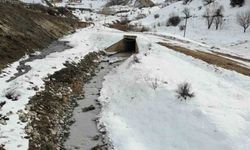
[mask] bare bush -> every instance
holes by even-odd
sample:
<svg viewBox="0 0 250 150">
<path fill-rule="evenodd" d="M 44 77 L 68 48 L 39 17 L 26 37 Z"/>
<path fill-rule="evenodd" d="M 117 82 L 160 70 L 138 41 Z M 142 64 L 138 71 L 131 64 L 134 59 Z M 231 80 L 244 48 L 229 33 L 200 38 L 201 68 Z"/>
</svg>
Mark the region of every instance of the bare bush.
<svg viewBox="0 0 250 150">
<path fill-rule="evenodd" d="M 167 24 L 167 26 L 176 26 L 181 22 L 181 18 L 177 15 L 173 15 L 168 19 Z"/>
<path fill-rule="evenodd" d="M 186 100 L 188 98 L 193 98 L 195 96 L 193 91 L 192 93 L 191 90 L 191 85 L 189 83 L 185 82 L 183 83 L 182 83 L 178 85 L 178 89 L 176 90 L 177 96 L 177 98 L 182 100 L 182 99 Z"/>
<path fill-rule="evenodd" d="M 185 5 L 193 1 L 191 0 L 183 0 L 183 4 Z"/>
<path fill-rule="evenodd" d="M 239 6 L 240 7 L 244 5 L 245 1 L 246 0 L 230 0 L 230 4 L 232 7 Z"/>
<path fill-rule="evenodd" d="M 155 78 L 144 77 L 144 79 L 149 86 L 150 87 L 154 90 L 155 90 L 159 87 L 160 81 L 159 79 Z"/>
<path fill-rule="evenodd" d="M 243 27 L 244 31 L 243 29 L 244 32 L 244 34 L 250 25 L 250 10 L 247 10 L 249 11 L 242 12 L 237 15 L 237 21 L 240 26 Z"/>
<path fill-rule="evenodd" d="M 208 5 L 214 2 L 216 0 L 203 0 L 204 4 L 204 5 Z"/>
<path fill-rule="evenodd" d="M 159 14 L 155 14 L 154 17 L 156 19 L 160 17 L 160 15 Z"/>
<path fill-rule="evenodd" d="M 215 22 L 216 30 L 218 30 L 219 26 L 220 28 L 223 22 L 223 17 L 224 17 L 223 13 L 224 9 L 223 6 L 221 6 L 217 8 L 214 15 L 215 19 L 214 18 Z"/>
</svg>

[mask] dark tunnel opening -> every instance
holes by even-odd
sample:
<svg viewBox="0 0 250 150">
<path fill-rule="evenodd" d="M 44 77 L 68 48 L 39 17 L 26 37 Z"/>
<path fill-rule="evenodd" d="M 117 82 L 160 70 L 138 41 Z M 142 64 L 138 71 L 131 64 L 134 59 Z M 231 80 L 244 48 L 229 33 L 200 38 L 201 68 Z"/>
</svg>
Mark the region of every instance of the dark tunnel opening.
<svg viewBox="0 0 250 150">
<path fill-rule="evenodd" d="M 134 39 L 124 38 L 123 43 L 124 41 L 124 51 L 127 52 L 135 53 L 136 51 L 136 40 Z"/>
</svg>

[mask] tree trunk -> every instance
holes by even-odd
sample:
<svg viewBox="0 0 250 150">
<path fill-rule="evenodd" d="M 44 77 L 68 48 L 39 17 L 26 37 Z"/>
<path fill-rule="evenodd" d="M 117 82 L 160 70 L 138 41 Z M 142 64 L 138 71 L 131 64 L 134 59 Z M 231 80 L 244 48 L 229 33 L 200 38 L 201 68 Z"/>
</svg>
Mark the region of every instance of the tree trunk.
<svg viewBox="0 0 250 150">
<path fill-rule="evenodd" d="M 187 24 L 187 19 L 186 17 L 185 23 L 184 36 L 185 38 L 186 34 Z"/>
</svg>

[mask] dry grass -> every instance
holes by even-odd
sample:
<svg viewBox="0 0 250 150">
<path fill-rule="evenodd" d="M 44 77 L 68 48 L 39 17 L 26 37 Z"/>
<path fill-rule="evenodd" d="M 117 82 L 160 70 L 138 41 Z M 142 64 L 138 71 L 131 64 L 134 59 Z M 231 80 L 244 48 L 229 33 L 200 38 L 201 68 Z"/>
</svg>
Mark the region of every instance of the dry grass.
<svg viewBox="0 0 250 150">
<path fill-rule="evenodd" d="M 235 61 L 228 58 L 226 58 L 217 54 L 214 54 L 201 51 L 197 50 L 196 51 L 183 47 L 176 45 L 175 45 L 168 43 L 164 43 L 160 42 L 159 44 L 175 51 L 180 52 L 182 53 L 193 57 L 204 61 L 210 64 L 215 65 L 222 68 L 235 71 L 244 75 L 250 76 L 250 69 L 246 67 L 242 66 L 244 65 L 240 63 Z"/>
</svg>

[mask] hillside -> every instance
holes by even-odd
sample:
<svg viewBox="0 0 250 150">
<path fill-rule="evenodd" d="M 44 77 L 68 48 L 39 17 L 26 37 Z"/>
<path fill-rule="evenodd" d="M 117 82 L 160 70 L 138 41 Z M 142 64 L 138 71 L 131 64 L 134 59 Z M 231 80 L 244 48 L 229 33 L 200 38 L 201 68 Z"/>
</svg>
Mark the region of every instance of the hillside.
<svg viewBox="0 0 250 150">
<path fill-rule="evenodd" d="M 229 0 L 205 0 L 212 2 L 206 5 L 203 0 L 152 0 L 153 4 L 146 0 L 139 0 L 142 4 L 147 2 L 147 6 L 137 5 L 137 0 L 54 0 L 48 8 L 43 0 L 21 0 L 27 3 L 21 6 L 13 5 L 0 6 L 0 16 L 5 18 L 0 20 L 0 50 L 7 54 L 0 53 L 0 64 L 4 66 L 5 62 L 12 62 L 0 74 L 0 150 L 40 150 L 49 149 L 137 150 L 250 150 L 250 144 L 250 13 L 249 17 L 249 26 L 244 33 L 237 18 L 243 12 L 250 12 L 250 0 L 245 0 L 244 5 L 232 7 Z M 82 25 L 88 25 L 60 38 L 64 34 Z M 36 53 L 31 53 L 41 47 L 48 47 Z M 187 23 L 184 14 L 184 10 L 189 13 Z M 206 18 L 212 21 L 209 28 Z M 72 19 L 75 15 L 79 19 Z M 28 51 L 32 55 L 25 55 Z M 52 41 L 57 41 L 47 46 Z"/>
<path fill-rule="evenodd" d="M 231 7 L 229 0 L 216 0 L 216 6 L 223 6 L 223 21 L 218 30 L 215 29 L 214 23 L 208 31 L 206 20 L 203 16 L 207 8 L 213 8 L 212 4 L 206 5 L 200 0 L 192 0 L 189 4 L 184 5 L 182 1 L 173 2 L 149 15 L 145 18 L 138 20 L 132 22 L 132 24 L 140 24 L 149 28 L 151 32 L 160 34 L 174 36 L 182 39 L 183 33 L 184 32 L 179 29 L 181 25 L 184 25 L 185 21 L 183 18 L 180 23 L 180 24 L 175 27 L 173 26 L 167 26 L 167 22 L 170 17 L 174 15 L 177 16 L 184 17 L 184 14 L 182 12 L 184 8 L 188 8 L 192 17 L 188 21 L 186 35 L 186 39 L 193 40 L 200 43 L 209 45 L 218 49 L 221 49 L 220 52 L 224 52 L 229 53 L 243 57 L 250 58 L 249 44 L 250 38 L 249 33 L 249 29 L 247 33 L 243 34 L 243 29 L 237 22 L 237 14 L 246 11 L 250 11 L 250 0 L 246 0 L 244 7 Z M 159 16 L 158 18 L 154 18 L 157 13 Z"/>
<path fill-rule="evenodd" d="M 0 4 L 0 70 L 8 64 L 18 60 L 26 54 L 32 53 L 37 50 L 45 47 L 53 41 L 66 34 L 74 31 L 79 21 L 69 16 L 62 17 L 63 14 L 52 14 L 57 11 L 38 5 L 33 5 L 13 4 L 5 3 L 4 5 Z"/>
</svg>

